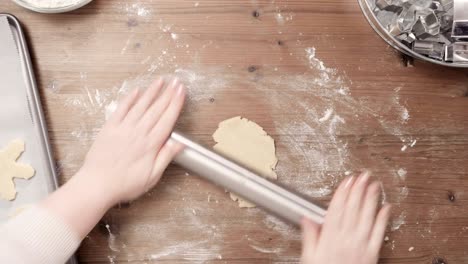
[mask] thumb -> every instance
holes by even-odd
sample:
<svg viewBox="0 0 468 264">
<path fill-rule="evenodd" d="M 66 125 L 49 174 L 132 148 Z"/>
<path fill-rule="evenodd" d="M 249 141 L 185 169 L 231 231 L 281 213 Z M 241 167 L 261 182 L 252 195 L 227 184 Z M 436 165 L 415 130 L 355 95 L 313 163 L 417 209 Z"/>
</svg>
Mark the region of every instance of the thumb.
<svg viewBox="0 0 468 264">
<path fill-rule="evenodd" d="M 304 219 L 301 221 L 303 241 L 302 252 L 302 263 L 310 263 L 310 260 L 312 255 L 314 251 L 320 235 L 320 225 L 317 224 L 306 218 L 302 218 Z"/>
<path fill-rule="evenodd" d="M 156 157 L 151 176 L 152 179 L 148 187 L 151 188 L 158 182 L 162 175 L 164 171 L 170 163 L 179 152 L 183 150 L 184 146 L 177 142 L 169 138 L 166 142 L 162 147 Z"/>
</svg>

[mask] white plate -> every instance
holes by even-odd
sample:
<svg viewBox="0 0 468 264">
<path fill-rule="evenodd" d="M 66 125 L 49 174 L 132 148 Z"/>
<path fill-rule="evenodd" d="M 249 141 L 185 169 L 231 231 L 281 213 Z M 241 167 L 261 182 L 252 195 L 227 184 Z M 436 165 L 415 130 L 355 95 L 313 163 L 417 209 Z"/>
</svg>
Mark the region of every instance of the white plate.
<svg viewBox="0 0 468 264">
<path fill-rule="evenodd" d="M 30 10 L 41 13 L 62 13 L 72 11 L 82 7 L 87 4 L 94 0 L 77 0 L 77 2 L 71 5 L 61 7 L 57 8 L 40 8 L 36 6 L 32 5 L 26 0 L 12 0 L 12 1 L 21 6 Z"/>
</svg>

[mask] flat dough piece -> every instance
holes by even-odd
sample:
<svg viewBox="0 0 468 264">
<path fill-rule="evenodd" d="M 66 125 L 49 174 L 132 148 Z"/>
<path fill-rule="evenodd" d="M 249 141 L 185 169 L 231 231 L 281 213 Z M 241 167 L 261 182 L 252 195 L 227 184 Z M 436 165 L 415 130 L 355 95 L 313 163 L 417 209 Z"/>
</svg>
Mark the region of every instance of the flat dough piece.
<svg viewBox="0 0 468 264">
<path fill-rule="evenodd" d="M 275 147 L 274 140 L 257 124 L 239 116 L 220 122 L 218 128 L 213 135 L 213 139 L 217 144 L 213 147 L 215 151 L 231 159 L 264 177 L 272 179 L 277 179 L 277 175 L 274 170 L 277 164 L 278 160 L 275 154 Z M 239 207 L 255 207 L 255 205 L 230 192 L 231 199 L 239 202 Z"/>
<path fill-rule="evenodd" d="M 16 197 L 16 191 L 14 182 L 13 178 L 29 179 L 35 175 L 35 171 L 30 165 L 22 164 L 16 162 L 23 152 L 24 152 L 25 146 L 24 142 L 20 140 L 13 140 L 4 150 L 0 150 L 0 199 L 9 200 L 14 200 Z"/>
</svg>

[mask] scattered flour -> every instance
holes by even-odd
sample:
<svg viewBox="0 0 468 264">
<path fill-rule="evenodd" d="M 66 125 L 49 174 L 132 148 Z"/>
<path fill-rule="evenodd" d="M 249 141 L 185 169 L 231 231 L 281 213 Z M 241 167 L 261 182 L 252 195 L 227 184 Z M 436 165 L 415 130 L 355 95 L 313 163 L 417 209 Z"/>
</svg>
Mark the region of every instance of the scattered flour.
<svg viewBox="0 0 468 264">
<path fill-rule="evenodd" d="M 111 232 L 110 227 L 107 223 L 105 226 L 109 233 L 108 244 L 108 245 L 111 250 L 115 252 L 119 252 L 120 250 L 117 245 L 116 238 L 116 236 Z"/>
<path fill-rule="evenodd" d="M 272 117 L 272 130 L 276 139 L 282 150 L 279 154 L 280 163 L 277 171 L 281 182 L 307 195 L 317 198 L 331 195 L 334 189 L 344 176 L 368 166 L 381 168 L 399 173 L 400 166 L 396 163 L 389 165 L 379 159 L 364 161 L 356 157 L 348 147 L 349 135 L 367 133 L 366 125 L 356 119 L 376 124 L 377 130 L 394 136 L 411 146 L 417 143 L 404 135 L 405 117 L 399 115 L 405 112 L 401 105 L 397 92 L 395 92 L 397 99 L 389 98 L 387 104 L 369 102 L 353 98 L 346 75 L 326 66 L 324 62 L 317 58 L 315 47 L 308 47 L 301 57 L 307 67 L 306 73 L 292 75 L 276 73 L 267 77 L 253 80 L 241 80 L 227 68 L 202 66 L 196 63 L 190 66 L 181 67 L 177 65 L 172 50 L 164 49 L 143 59 L 141 63 L 147 67 L 147 71 L 137 76 L 131 76 L 114 87 L 109 87 L 105 90 L 91 87 L 88 83 L 88 77 L 86 71 L 79 75 L 83 94 L 68 97 L 66 105 L 83 116 L 83 120 L 91 116 L 102 115 L 102 123 L 93 124 L 81 123 L 70 133 L 80 141 L 90 142 L 94 139 L 102 124 L 116 108 L 118 100 L 125 94 L 134 89 L 145 87 L 158 75 L 177 76 L 188 88 L 188 111 L 193 111 L 200 101 L 216 99 L 232 87 L 241 85 L 250 87 L 252 95 L 258 98 L 258 102 L 269 106 Z M 183 227 L 184 232 L 195 234 L 198 239 L 201 233 L 207 240 L 187 240 L 175 245 L 168 245 L 149 255 L 148 259 L 158 259 L 177 253 L 198 260 L 219 258 L 220 248 L 213 248 L 212 244 L 223 245 L 226 226 L 211 227 L 200 215 L 209 207 L 199 208 L 190 203 L 183 209 L 190 224 Z M 300 232 L 295 228 L 286 224 L 272 216 L 265 216 L 263 222 L 267 228 L 280 234 L 285 239 L 274 249 L 267 249 L 253 242 L 248 245 L 259 252 L 276 254 L 288 246 L 291 241 L 301 241 Z M 150 239 L 170 237 L 177 228 L 171 220 L 166 223 L 135 227 L 134 233 L 142 234 L 143 238 Z M 168 32 L 172 32 L 172 25 L 161 22 L 159 26 L 161 31 L 170 43 L 174 43 Z M 402 214 L 392 222 L 392 231 L 398 230 L 405 221 L 406 214 Z M 109 246 L 112 251 L 118 251 L 114 236 L 109 230 Z M 396 109 L 399 117 L 394 120 L 386 117 Z M 176 43 L 182 48 L 188 48 L 181 38 Z M 293 115 L 285 113 L 284 109 L 290 109 L 294 104 Z M 407 187 L 400 189 L 399 195 L 407 195 Z M 214 46 L 212 41 L 202 48 L 210 48 Z M 388 109 L 378 107 L 381 105 L 389 105 Z M 258 211 L 251 210 L 252 215 L 258 215 Z M 383 203 L 387 199 L 383 189 Z M 384 186 L 388 188 L 401 188 L 393 186 Z M 208 201 L 215 200 L 208 195 Z M 77 160 L 71 156 L 67 160 Z"/>
<path fill-rule="evenodd" d="M 185 242 L 170 246 L 166 246 L 163 250 L 155 254 L 151 254 L 150 256 L 150 260 L 156 260 L 166 256 L 172 255 L 181 252 L 186 251 L 199 245 L 203 243 L 206 243 L 206 241 L 201 240 L 197 242 Z"/>
<path fill-rule="evenodd" d="M 125 54 L 127 50 L 131 40 L 132 40 L 132 37 L 131 37 L 127 39 L 124 46 L 121 51 L 121 55 Z"/>
<path fill-rule="evenodd" d="M 331 119 L 330 118 L 333 113 L 333 109 L 329 108 L 330 109 L 327 109 L 323 115 L 319 120 L 319 122 L 323 122 L 329 120 L 327 119 Z"/>
<path fill-rule="evenodd" d="M 399 93 L 402 87 L 398 87 L 394 89 L 396 95 L 394 98 L 394 102 L 395 108 L 399 111 L 400 115 L 401 122 L 405 124 L 410 118 L 410 114 L 407 108 L 401 104 L 400 100 L 400 96 Z"/>
<path fill-rule="evenodd" d="M 287 224 L 276 217 L 271 215 L 266 215 L 263 221 L 268 228 L 270 228 L 291 239 L 295 239 L 297 240 L 301 239 L 301 234 L 299 230 L 298 229 L 291 225 Z"/>
<path fill-rule="evenodd" d="M 125 231 L 138 236 L 140 241 L 165 241 L 167 242 L 158 245 L 158 247 L 153 248 L 154 252 L 145 256 L 149 261 L 156 260 L 164 261 L 170 256 L 175 255 L 182 256 L 184 260 L 199 263 L 203 263 L 210 260 L 222 259 L 220 252 L 224 239 L 224 229 L 229 227 L 221 225 L 208 224 L 209 220 L 196 212 L 199 211 L 205 211 L 210 208 L 204 207 L 197 207 L 191 199 L 187 197 L 187 199 L 182 199 L 187 206 L 183 208 L 174 207 L 172 211 L 169 212 L 169 216 L 157 222 L 153 222 L 146 224 L 141 224 L 130 226 L 130 229 Z M 176 227 L 173 219 L 172 214 L 177 214 L 184 219 L 184 225 Z M 172 188 L 174 193 L 180 194 L 180 190 L 179 186 L 165 185 L 166 191 Z M 182 232 L 185 235 L 177 241 L 166 241 L 166 237 L 179 237 Z"/>
<path fill-rule="evenodd" d="M 401 116 L 402 120 L 406 122 L 407 121 L 411 118 L 410 117 L 409 112 L 407 108 L 403 108 Z"/>
<path fill-rule="evenodd" d="M 380 184 L 382 195 L 381 199 L 381 203 L 382 205 L 386 204 L 387 200 L 387 196 L 382 182 Z"/>
<path fill-rule="evenodd" d="M 281 12 L 277 12 L 276 14 L 275 12 L 275 18 L 278 24 L 280 25 L 284 25 L 285 23 L 285 19 Z"/>
<path fill-rule="evenodd" d="M 407 196 L 409 193 L 409 188 L 405 186 L 406 187 L 402 187 L 401 190 L 401 192 L 400 193 L 402 197 L 407 197 Z"/>
<path fill-rule="evenodd" d="M 318 70 L 320 75 L 320 79 L 316 79 L 318 85 L 319 84 L 324 84 L 329 81 L 330 81 L 330 75 L 334 73 L 334 70 L 326 67 L 322 61 L 316 58 L 316 51 L 315 47 L 310 47 L 305 49 L 309 63 L 309 67 L 312 69 Z"/>
<path fill-rule="evenodd" d="M 349 152 L 346 140 L 340 138 L 340 133 L 346 127 L 346 132 L 360 131 L 360 124 L 353 122 L 346 122 L 347 118 L 356 119 L 360 117 L 375 118 L 385 131 L 399 132 L 398 125 L 382 120 L 381 113 L 351 97 L 346 79 L 337 74 L 336 70 L 328 68 L 315 55 L 315 48 L 306 48 L 306 57 L 310 74 L 289 76 L 279 75 L 259 80 L 255 85 L 253 91 L 259 93 L 271 104 L 278 141 L 286 147 L 280 158 L 281 162 L 278 172 L 283 182 L 312 197 L 318 198 L 331 195 L 336 185 L 345 175 L 366 165 L 355 159 Z M 72 98 L 67 101 L 70 106 L 79 109 L 90 115 L 102 114 L 105 120 L 115 110 L 119 98 L 133 89 L 147 86 L 152 80 L 159 69 L 166 67 L 172 57 L 170 51 L 164 49 L 156 60 L 162 64 L 151 63 L 148 73 L 127 79 L 120 86 L 114 87 L 105 93 L 87 86 L 87 73 L 80 74 L 83 86 L 83 95 L 78 98 Z M 236 76 L 215 69 L 191 67 L 186 69 L 178 67 L 171 73 L 187 84 L 189 101 L 207 100 L 215 97 L 237 80 Z M 85 126 L 72 132 L 75 137 L 91 141 L 98 132 L 98 128 Z M 282 116 L 283 110 L 293 103 L 297 105 L 297 117 Z M 281 230 L 282 225 L 269 225 L 276 230 Z M 299 170 L 301 164 L 306 164 L 305 170 Z M 197 214 L 190 209 L 191 216 Z M 285 231 L 283 236 L 290 237 Z"/>
<path fill-rule="evenodd" d="M 395 231 L 400 229 L 400 227 L 406 223 L 405 218 L 406 220 L 406 214 L 407 213 L 403 212 L 391 222 L 391 231 Z"/>
<path fill-rule="evenodd" d="M 399 168 L 397 172 L 398 175 L 401 180 L 404 181 L 406 180 L 407 170 L 404 168 Z"/>
<path fill-rule="evenodd" d="M 143 4 L 139 3 L 135 3 L 131 4 L 127 3 L 125 5 L 125 11 L 129 14 L 134 14 L 141 17 L 146 17 L 150 15 L 151 13 L 150 9 L 144 6 Z"/>
<path fill-rule="evenodd" d="M 221 73 L 214 71 L 208 71 L 204 73 L 206 74 L 201 74 L 197 71 L 193 69 L 178 68 L 174 71 L 174 75 L 178 77 L 182 82 L 186 84 L 189 99 L 194 101 L 207 100 L 213 98 L 222 90 L 226 88 L 228 84 L 225 79 L 221 77 Z"/>
<path fill-rule="evenodd" d="M 391 249 L 394 250 L 395 248 L 395 244 L 396 244 L 394 239 L 391 243 Z"/>
<path fill-rule="evenodd" d="M 400 188 L 399 196 L 397 198 L 397 202 L 400 203 L 405 199 L 406 199 L 409 193 L 409 188 L 405 186 L 405 187 Z"/>
<path fill-rule="evenodd" d="M 402 146 L 401 150 L 402 152 L 406 151 L 409 147 L 412 148 L 416 145 L 417 141 L 416 139 L 411 139 L 412 138 L 408 139 L 402 139 L 402 142 L 406 143 Z"/>
<path fill-rule="evenodd" d="M 259 252 L 263 253 L 272 254 L 270 253 L 278 254 L 284 251 L 283 250 L 282 248 L 266 248 L 261 246 L 249 245 L 252 248 Z"/>
<path fill-rule="evenodd" d="M 329 133 L 332 134 L 334 134 L 336 132 L 336 128 L 339 123 L 344 124 L 346 123 L 344 119 L 338 115 L 334 115 L 330 123 L 329 129 Z"/>
<path fill-rule="evenodd" d="M 315 189 L 312 189 L 306 193 L 311 197 L 316 198 L 318 198 L 328 196 L 332 194 L 333 192 L 334 191 L 330 188 L 332 187 L 325 186 L 323 187 L 319 187 Z"/>
</svg>

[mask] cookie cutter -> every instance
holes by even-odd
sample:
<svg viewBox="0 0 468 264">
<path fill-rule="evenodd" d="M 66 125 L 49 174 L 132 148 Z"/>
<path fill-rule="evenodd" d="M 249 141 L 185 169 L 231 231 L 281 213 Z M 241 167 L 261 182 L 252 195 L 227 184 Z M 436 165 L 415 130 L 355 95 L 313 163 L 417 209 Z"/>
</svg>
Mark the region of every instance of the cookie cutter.
<svg viewBox="0 0 468 264">
<path fill-rule="evenodd" d="M 400 12 L 403 8 L 402 6 L 403 2 L 402 0 L 376 0 L 375 4 L 379 9 L 388 11 L 396 13 Z"/>
<path fill-rule="evenodd" d="M 425 55 L 430 57 L 433 58 L 441 60 L 444 58 L 444 44 L 436 42 L 430 41 L 417 40 L 413 42 L 413 48 L 412 46 L 413 51 L 417 52 L 417 53 Z"/>
<path fill-rule="evenodd" d="M 446 46 L 445 49 L 445 61 L 456 63 L 468 63 L 468 42 L 456 42 L 454 43 Z"/>
<path fill-rule="evenodd" d="M 404 33 L 395 37 L 400 40 L 404 44 L 409 46 L 410 45 L 416 40 L 416 36 L 412 33 Z"/>
<path fill-rule="evenodd" d="M 401 52 L 419 59 L 446 66 L 468 68 L 468 63 L 466 63 L 466 46 L 464 43 L 454 44 L 460 42 L 468 42 L 468 15 L 465 19 L 463 14 L 468 13 L 468 8 L 465 4 L 468 0 L 435 0 L 358 0 L 363 13 L 374 30 L 390 45 Z M 460 13 L 460 5 L 463 10 Z M 455 12 L 457 15 L 454 19 Z"/>
<path fill-rule="evenodd" d="M 453 19 L 452 38 L 456 39 L 457 40 L 467 40 L 468 38 L 468 0 L 454 0 L 454 10 Z"/>
<path fill-rule="evenodd" d="M 454 5 L 454 0 L 438 0 L 438 2 L 440 2 L 444 10 L 444 11 L 448 12 L 448 11 L 453 9 Z"/>
<path fill-rule="evenodd" d="M 416 15 L 418 18 L 416 22 L 412 27 L 412 31 L 418 39 L 424 39 L 433 36 L 435 36 L 440 33 L 440 24 L 439 19 L 435 13 L 434 11 L 417 11 Z"/>
</svg>

